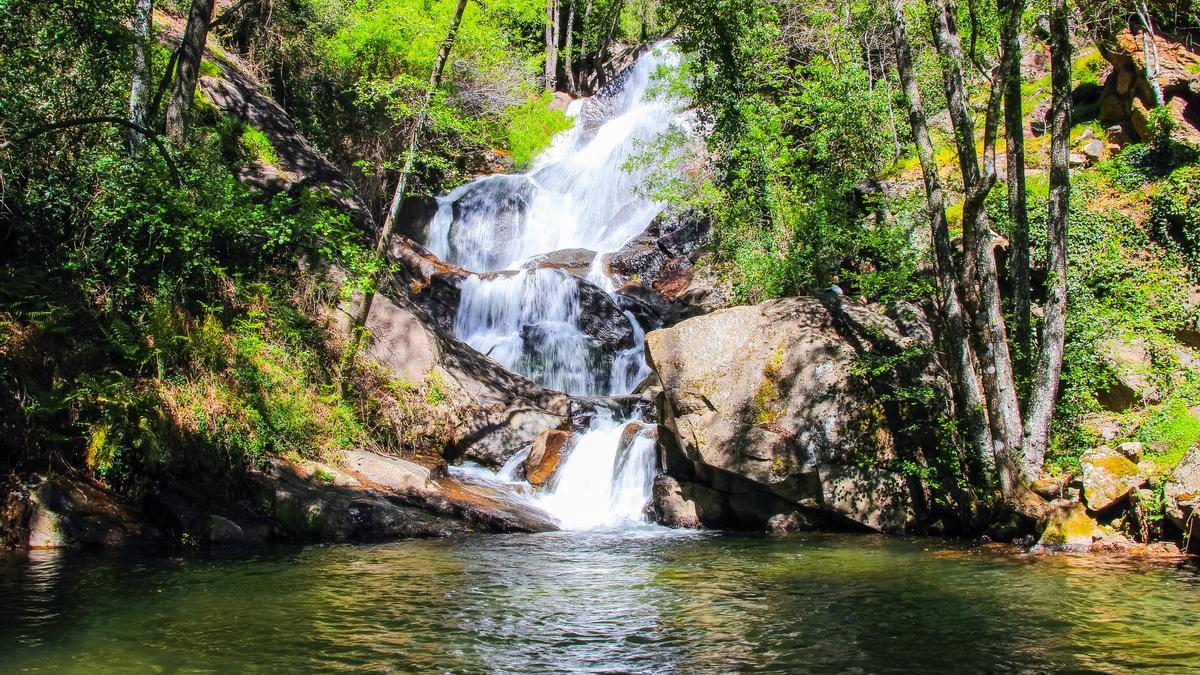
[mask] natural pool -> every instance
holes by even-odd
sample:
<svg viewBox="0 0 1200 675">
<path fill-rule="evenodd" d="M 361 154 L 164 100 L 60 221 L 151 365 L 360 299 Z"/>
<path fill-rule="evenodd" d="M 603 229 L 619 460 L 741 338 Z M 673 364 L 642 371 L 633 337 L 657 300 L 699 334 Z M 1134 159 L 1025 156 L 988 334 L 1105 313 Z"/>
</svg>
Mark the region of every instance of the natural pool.
<svg viewBox="0 0 1200 675">
<path fill-rule="evenodd" d="M 788 538 L 742 537 L 651 531 L 491 536 L 359 546 L 316 546 L 223 557 L 41 552 L 0 558 L 0 670 L 130 670 L 492 672 L 588 671 L 649 672 L 785 671 L 790 672 L 1125 672 L 1136 669 L 1170 673 L 1200 670 L 1200 572 L 1192 563 L 1170 564 L 1063 556 L 1028 556 L 919 539 L 829 535 Z"/>
</svg>

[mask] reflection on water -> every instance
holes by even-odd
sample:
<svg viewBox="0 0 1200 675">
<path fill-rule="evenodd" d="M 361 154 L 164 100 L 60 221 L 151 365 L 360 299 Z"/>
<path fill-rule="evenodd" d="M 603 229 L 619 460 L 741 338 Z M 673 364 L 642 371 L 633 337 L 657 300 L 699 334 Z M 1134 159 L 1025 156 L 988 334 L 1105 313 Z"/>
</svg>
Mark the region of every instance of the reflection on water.
<svg viewBox="0 0 1200 675">
<path fill-rule="evenodd" d="M 517 672 L 556 670 L 678 672 L 769 670 L 794 672 L 1001 671 L 1179 672 L 1200 669 L 1200 577 L 1194 567 L 1053 556 L 1027 557 L 911 539 L 817 535 L 796 540 L 652 532 L 623 534 L 567 533 L 404 542 L 370 547 L 312 547 L 234 558 L 172 558 L 50 554 L 0 558 L 0 662 L 4 669 L 103 670 L 325 670 Z"/>
</svg>

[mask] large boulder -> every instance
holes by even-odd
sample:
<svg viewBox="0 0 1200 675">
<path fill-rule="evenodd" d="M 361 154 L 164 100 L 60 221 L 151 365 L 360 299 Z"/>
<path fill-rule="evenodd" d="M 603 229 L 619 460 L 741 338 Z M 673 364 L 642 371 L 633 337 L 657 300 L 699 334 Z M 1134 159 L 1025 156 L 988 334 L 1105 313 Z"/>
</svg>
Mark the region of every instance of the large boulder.
<svg viewBox="0 0 1200 675">
<path fill-rule="evenodd" d="M 1135 464 L 1123 454 L 1107 446 L 1101 446 L 1084 453 L 1080 459 L 1082 470 L 1083 493 L 1089 509 L 1096 512 L 1106 512 L 1119 505 L 1125 503 L 1130 494 L 1144 484 L 1146 479 Z"/>
<path fill-rule="evenodd" d="M 571 432 L 558 430 L 548 430 L 541 433 L 534 442 L 524 465 L 526 480 L 535 487 L 541 487 L 549 481 L 569 449 L 573 441 L 573 436 Z"/>
<path fill-rule="evenodd" d="M 1183 532 L 1190 552 L 1200 553 L 1200 445 L 1191 448 L 1176 467 L 1165 484 L 1163 490 L 1166 514 L 1173 524 Z"/>
<path fill-rule="evenodd" d="M 348 451 L 339 464 L 271 459 L 263 470 L 252 473 L 259 503 L 287 535 L 300 540 L 339 541 L 375 541 L 414 537 L 428 537 L 470 532 L 533 532 L 557 529 L 546 514 L 519 503 L 495 499 L 490 495 L 476 492 L 449 476 L 437 475 L 425 466 L 404 459 L 364 450 Z"/>
<path fill-rule="evenodd" d="M 758 305 L 726 309 L 650 333 L 646 338 L 647 354 L 662 383 L 659 438 L 662 466 L 680 485 L 659 491 L 695 503 L 696 518 L 706 526 L 765 528 L 773 515 L 799 513 L 810 523 L 891 532 L 953 526 L 961 521 L 968 498 L 955 494 L 955 510 L 939 511 L 929 505 L 928 492 L 918 476 L 926 474 L 940 445 L 931 426 L 910 424 L 914 420 L 934 420 L 949 413 L 946 392 L 931 354 L 932 335 L 918 309 L 903 305 L 890 315 L 880 306 L 858 306 L 829 295 L 776 300 Z M 869 380 L 854 373 L 865 364 L 891 364 Z M 678 503 L 658 505 L 661 513 L 679 513 Z M 921 390 L 929 397 L 897 396 L 898 392 Z"/>
</svg>

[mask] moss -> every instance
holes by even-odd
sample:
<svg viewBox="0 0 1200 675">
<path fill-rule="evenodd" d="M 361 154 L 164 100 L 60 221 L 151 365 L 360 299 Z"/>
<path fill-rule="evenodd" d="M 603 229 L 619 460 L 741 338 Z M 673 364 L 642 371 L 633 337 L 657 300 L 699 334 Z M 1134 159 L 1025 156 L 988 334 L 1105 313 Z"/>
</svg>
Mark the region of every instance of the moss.
<svg viewBox="0 0 1200 675">
<path fill-rule="evenodd" d="M 1150 451 L 1145 454 L 1145 459 L 1152 461 L 1158 466 L 1164 468 L 1172 468 L 1177 465 L 1187 451 L 1200 440 L 1200 419 L 1191 413 L 1186 401 L 1179 399 L 1173 399 L 1157 409 L 1139 431 L 1136 438 L 1149 446 Z"/>
<path fill-rule="evenodd" d="M 1041 538 L 1041 543 L 1055 545 L 1090 544 L 1097 527 L 1095 522 L 1087 515 L 1082 505 L 1075 503 L 1069 508 L 1057 510 L 1050 518 Z"/>
<path fill-rule="evenodd" d="M 200 64 L 200 75 L 209 77 L 218 78 L 221 76 L 221 70 L 217 65 L 206 59 L 203 59 Z"/>
<path fill-rule="evenodd" d="M 269 138 L 260 130 L 247 126 L 242 131 L 239 141 L 241 147 L 247 156 L 256 159 L 264 164 L 274 166 L 278 164 L 279 158 Z"/>
</svg>

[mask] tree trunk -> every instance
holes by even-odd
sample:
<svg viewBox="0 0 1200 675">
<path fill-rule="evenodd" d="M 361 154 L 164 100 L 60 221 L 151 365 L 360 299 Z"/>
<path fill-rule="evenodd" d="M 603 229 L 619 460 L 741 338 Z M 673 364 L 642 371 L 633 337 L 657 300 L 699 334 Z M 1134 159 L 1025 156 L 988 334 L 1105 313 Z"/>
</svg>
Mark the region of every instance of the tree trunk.
<svg viewBox="0 0 1200 675">
<path fill-rule="evenodd" d="M 458 0 L 447 34 L 439 50 L 424 99 L 418 113 L 405 155 L 405 160 L 376 243 L 375 252 L 377 257 L 384 258 L 395 230 L 407 183 L 407 179 L 412 171 L 428 111 L 436 91 L 440 87 L 445 67 L 452 49 L 468 0 Z M 374 291 L 368 290 L 364 295 L 363 300 L 354 317 L 351 327 L 351 348 L 347 354 L 356 353 L 374 298 Z M 372 287 L 377 286 L 382 279 L 382 271 L 374 281 Z"/>
<path fill-rule="evenodd" d="M 1067 303 L 1067 231 L 1069 216 L 1070 180 L 1071 72 L 1072 50 L 1070 30 L 1070 13 L 1065 0 L 1051 0 L 1051 76 L 1052 84 L 1050 182 L 1047 223 L 1048 282 L 1045 318 L 1036 373 L 1027 414 L 1023 468 L 1026 479 L 1031 481 L 1040 476 L 1050 436 L 1050 430 L 1061 373 L 1064 346 Z"/>
<path fill-rule="evenodd" d="M 215 0 L 192 0 L 188 19 L 179 48 L 174 87 L 167 109 L 166 120 L 166 129 L 169 136 L 176 140 L 182 140 L 187 130 L 190 119 L 191 109 L 209 27 L 215 7 Z"/>
<path fill-rule="evenodd" d="M 614 4 L 612 13 L 609 18 L 607 30 L 601 42 L 598 46 L 598 57 L 595 66 L 598 84 L 599 86 L 603 86 L 606 82 L 607 76 L 604 70 L 609 54 L 609 50 L 624 4 L 624 0 L 617 0 Z"/>
<path fill-rule="evenodd" d="M 1164 95 L 1158 79 L 1159 69 L 1159 61 L 1157 44 L 1152 26 L 1149 10 L 1146 4 L 1143 0 L 1137 6 L 1136 13 L 1145 31 L 1143 38 L 1143 45 L 1145 68 L 1145 74 L 1153 94 L 1155 106 L 1160 107 L 1164 105 Z"/>
<path fill-rule="evenodd" d="M 1002 30 L 1002 49 L 1008 61 L 1003 73 L 1006 152 L 1007 206 L 1012 225 L 1011 242 L 1011 279 L 1013 287 L 1015 324 L 1016 366 L 1017 377 L 1022 381 L 1029 376 L 1032 347 L 1030 259 L 1030 240 L 1026 189 L 1024 124 L 1022 107 L 1020 26 L 1024 11 L 1024 0 L 1008 0 L 1005 4 L 1005 23 Z"/>
<path fill-rule="evenodd" d="M 977 356 L 980 362 L 982 378 L 1003 491 L 1009 495 L 1016 489 L 1015 458 L 1023 439 L 1020 408 L 1014 380 L 992 243 L 992 234 L 984 203 L 995 177 L 993 172 L 985 179 L 981 174 L 975 144 L 974 124 L 965 91 L 962 68 L 963 53 L 953 12 L 948 11 L 946 0 L 933 0 L 931 4 L 934 41 L 942 57 L 943 78 L 959 156 L 966 197 L 963 212 L 964 279 L 973 312 L 971 324 Z M 989 117 L 997 114 L 994 105 L 989 105 Z"/>
<path fill-rule="evenodd" d="M 587 0 L 584 13 L 580 41 L 580 52 L 584 59 L 582 70 L 590 72 L 593 68 L 594 56 L 589 47 L 589 34 L 593 4 L 593 0 Z"/>
<path fill-rule="evenodd" d="M 150 46 L 149 42 L 152 22 L 152 0 L 136 0 L 132 24 L 134 36 L 134 59 L 129 101 L 129 119 L 132 124 L 145 127 L 146 123 L 148 100 L 149 81 L 152 75 L 149 52 Z M 129 147 L 134 154 L 139 152 L 145 140 L 141 133 L 131 129 L 128 138 Z"/>
<path fill-rule="evenodd" d="M 545 30 L 545 48 L 546 52 L 545 71 L 545 90 L 551 92 L 555 91 L 557 84 L 558 50 L 558 0 L 547 0 L 547 16 Z"/>
<path fill-rule="evenodd" d="M 577 88 L 574 68 L 573 45 L 573 37 L 574 33 L 573 29 L 575 18 L 576 0 L 570 0 L 566 24 L 566 33 L 564 57 L 564 68 L 567 79 L 568 92 L 574 97 L 577 93 Z"/>
<path fill-rule="evenodd" d="M 911 48 L 900 0 L 889 0 L 899 76 L 908 104 L 909 119 L 923 173 L 931 224 L 931 236 L 934 252 L 934 266 L 943 348 L 949 358 L 948 366 L 958 395 L 958 403 L 966 423 L 968 439 L 988 475 L 994 465 L 992 437 L 986 414 L 957 284 L 945 208 L 944 186 L 939 175 L 922 100 L 915 73 Z"/>
</svg>

